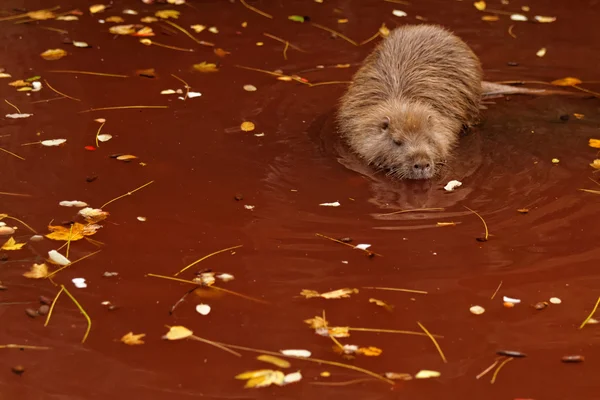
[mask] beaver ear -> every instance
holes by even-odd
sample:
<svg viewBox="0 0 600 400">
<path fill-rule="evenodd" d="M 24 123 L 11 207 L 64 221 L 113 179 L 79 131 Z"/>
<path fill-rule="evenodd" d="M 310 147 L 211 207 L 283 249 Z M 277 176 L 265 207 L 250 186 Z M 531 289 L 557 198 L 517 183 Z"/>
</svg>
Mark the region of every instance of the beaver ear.
<svg viewBox="0 0 600 400">
<path fill-rule="evenodd" d="M 390 118 L 386 116 L 382 121 L 381 123 L 381 127 L 383 130 L 387 130 L 389 128 L 390 122 Z"/>
</svg>

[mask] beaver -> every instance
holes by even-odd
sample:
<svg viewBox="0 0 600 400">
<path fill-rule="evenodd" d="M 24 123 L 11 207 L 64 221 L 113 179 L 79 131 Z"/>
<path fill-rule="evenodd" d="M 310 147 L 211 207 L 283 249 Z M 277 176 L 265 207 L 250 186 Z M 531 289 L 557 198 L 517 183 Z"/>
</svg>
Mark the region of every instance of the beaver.
<svg viewBox="0 0 600 400">
<path fill-rule="evenodd" d="M 369 164 L 397 178 L 426 179 L 433 177 L 451 154 L 457 143 L 460 133 L 479 122 L 483 73 L 479 59 L 464 41 L 448 30 L 439 25 L 405 25 L 395 29 L 370 53 L 354 76 L 345 94 L 341 97 L 336 118 L 341 135 L 352 150 Z"/>
</svg>

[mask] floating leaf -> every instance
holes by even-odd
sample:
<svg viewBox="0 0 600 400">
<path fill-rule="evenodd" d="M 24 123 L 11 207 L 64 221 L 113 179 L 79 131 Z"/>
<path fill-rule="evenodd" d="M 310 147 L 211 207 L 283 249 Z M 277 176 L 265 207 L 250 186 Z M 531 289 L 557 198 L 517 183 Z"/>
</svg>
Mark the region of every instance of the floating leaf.
<svg viewBox="0 0 600 400">
<path fill-rule="evenodd" d="M 557 18 L 556 17 L 544 16 L 540 16 L 536 15 L 534 18 L 537 22 L 542 23 L 550 23 L 556 21 Z"/>
<path fill-rule="evenodd" d="M 242 131 L 247 132 L 253 131 L 255 128 L 255 127 L 254 123 L 247 121 L 246 121 L 242 123 L 240 127 L 241 127 Z"/>
<path fill-rule="evenodd" d="M 363 348 L 359 348 L 356 352 L 357 354 L 361 354 L 365 356 L 379 356 L 382 352 L 382 350 L 376 347 L 370 346 L 369 347 Z"/>
<path fill-rule="evenodd" d="M 30 271 L 24 273 L 23 276 L 27 278 L 34 279 L 42 279 L 47 277 L 48 275 L 48 268 L 46 264 L 45 263 L 39 264 L 35 264 L 35 262 Z"/>
<path fill-rule="evenodd" d="M 392 311 L 394 307 L 384 302 L 384 301 L 373 298 L 369 298 L 369 303 L 373 303 L 377 305 L 378 306 L 382 307 L 389 311 Z"/>
<path fill-rule="evenodd" d="M 54 139 L 50 140 L 46 140 L 40 142 L 43 146 L 50 147 L 58 146 L 66 142 L 68 140 L 64 139 Z"/>
<path fill-rule="evenodd" d="M 135 28 L 133 24 L 128 24 L 130 25 L 116 25 L 109 28 L 109 32 L 113 34 L 122 35 L 131 35 L 135 33 L 136 32 Z"/>
<path fill-rule="evenodd" d="M 94 14 L 97 13 L 102 12 L 106 10 L 107 6 L 102 4 L 98 4 L 94 5 L 91 5 L 89 8 L 90 13 Z"/>
<path fill-rule="evenodd" d="M 57 251 L 56 250 L 52 250 L 48 252 L 48 254 L 49 258 L 52 263 L 63 266 L 70 265 L 71 261 Z"/>
<path fill-rule="evenodd" d="M 386 378 L 394 380 L 411 380 L 413 375 L 406 373 L 386 372 L 385 375 Z"/>
<path fill-rule="evenodd" d="M 348 298 L 352 294 L 359 293 L 358 289 L 344 288 L 328 292 L 322 293 L 313 290 L 309 290 L 305 289 L 301 291 L 301 295 L 308 299 L 317 297 L 321 297 L 327 299 L 333 299 Z"/>
<path fill-rule="evenodd" d="M 261 355 L 256 358 L 261 361 L 270 363 L 277 366 L 277 367 L 284 368 L 289 368 L 292 364 L 288 361 L 274 356 L 268 355 Z"/>
<path fill-rule="evenodd" d="M 596 169 L 600 169 L 600 159 L 596 159 L 589 165 Z"/>
<path fill-rule="evenodd" d="M 441 376 L 441 373 L 437 371 L 427 370 L 420 370 L 415 376 L 416 379 L 422 379 L 433 378 Z"/>
<path fill-rule="evenodd" d="M 305 22 L 305 17 L 297 15 L 292 15 L 288 17 L 288 19 L 297 22 L 301 22 L 301 23 Z"/>
<path fill-rule="evenodd" d="M 456 226 L 456 223 L 454 222 L 438 222 L 437 221 L 436 226 L 441 227 L 452 226 Z"/>
<path fill-rule="evenodd" d="M 214 51 L 214 53 L 218 56 L 222 58 L 226 56 L 227 55 L 231 54 L 230 52 L 223 50 L 225 49 L 219 48 L 215 48 Z"/>
<path fill-rule="evenodd" d="M 27 15 L 30 19 L 37 20 L 45 20 L 52 19 L 56 17 L 54 13 L 52 11 L 48 10 L 40 10 L 36 11 L 32 11 L 27 13 Z"/>
<path fill-rule="evenodd" d="M 339 207 L 341 205 L 340 203 L 336 201 L 337 202 L 324 203 L 320 203 L 319 206 L 324 206 L 335 207 Z"/>
<path fill-rule="evenodd" d="M 575 118 L 580 120 L 583 119 L 584 119 L 585 115 L 583 114 L 577 113 L 575 113 L 573 114 Z"/>
<path fill-rule="evenodd" d="M 200 304 L 196 306 L 196 310 L 199 314 L 203 315 L 207 315 L 210 313 L 211 309 L 212 308 L 208 305 L 204 304 Z"/>
<path fill-rule="evenodd" d="M 193 25 L 189 27 L 197 33 L 199 33 L 206 29 L 206 27 L 205 25 L 195 24 L 197 25 Z"/>
<path fill-rule="evenodd" d="M 80 201 L 62 201 L 58 203 L 60 206 L 69 207 L 86 207 L 87 205 L 87 203 Z"/>
<path fill-rule="evenodd" d="M 307 350 L 301 349 L 287 349 L 285 350 L 280 350 L 280 352 L 284 355 L 294 357 L 303 358 L 307 358 L 312 356 L 311 352 Z"/>
<path fill-rule="evenodd" d="M 297 382 L 301 380 L 302 378 L 301 372 L 299 371 L 285 375 L 284 380 L 284 384 L 288 384 Z"/>
<path fill-rule="evenodd" d="M 128 345 L 140 345 L 144 344 L 144 340 L 140 340 L 147 335 L 143 334 L 133 334 L 133 332 L 129 332 L 120 339 L 121 341 L 122 342 Z"/>
<path fill-rule="evenodd" d="M 485 15 L 480 18 L 484 21 L 490 22 L 494 22 L 499 20 L 499 17 L 496 15 Z"/>
<path fill-rule="evenodd" d="M 32 84 L 23 80 L 19 80 L 11 82 L 8 85 L 15 87 L 19 87 L 32 86 Z"/>
<path fill-rule="evenodd" d="M 247 380 L 245 388 L 254 388 L 267 387 L 273 384 L 280 386 L 283 386 L 284 384 L 285 375 L 281 371 L 277 371 L 273 370 L 264 369 L 262 370 L 250 371 L 239 374 L 234 378 L 241 380 Z"/>
<path fill-rule="evenodd" d="M 78 16 L 72 15 L 63 15 L 56 17 L 56 20 L 65 21 L 74 21 L 79 20 Z"/>
<path fill-rule="evenodd" d="M 57 60 L 62 58 L 66 56 L 67 54 L 68 53 L 64 50 L 59 48 L 57 49 L 49 49 L 40 54 L 40 56 L 46 60 Z"/>
<path fill-rule="evenodd" d="M 6 118 L 15 119 L 20 119 L 27 118 L 33 115 L 34 114 L 24 113 L 15 113 L 11 114 L 6 114 L 5 116 Z"/>
<path fill-rule="evenodd" d="M 97 139 L 101 142 L 106 142 L 112 139 L 112 135 L 108 134 L 99 134 L 98 136 L 97 134 Z"/>
<path fill-rule="evenodd" d="M 87 284 L 84 278 L 73 278 L 72 281 L 75 286 L 76 287 L 81 289 L 82 288 L 86 288 L 87 286 Z"/>
<path fill-rule="evenodd" d="M 528 20 L 528 19 L 525 15 L 519 14 L 512 14 L 510 18 L 514 21 L 519 21 L 524 22 Z"/>
<path fill-rule="evenodd" d="M 245 91 L 252 92 L 257 91 L 257 88 L 253 85 L 244 85 L 243 88 Z"/>
<path fill-rule="evenodd" d="M 123 161 L 129 161 L 133 159 L 137 159 L 137 156 L 133 155 L 121 155 L 115 158 L 118 160 Z"/>
<path fill-rule="evenodd" d="M 155 36 L 154 32 L 153 32 L 152 28 L 146 26 L 133 33 L 132 36 L 141 37 L 148 37 Z"/>
<path fill-rule="evenodd" d="M 194 66 L 192 67 L 197 71 L 205 73 L 212 72 L 217 72 L 218 70 L 217 66 L 213 63 L 201 62 L 201 63 L 192 65 Z"/>
<path fill-rule="evenodd" d="M 1 246 L 0 250 L 8 250 L 6 251 L 18 250 L 22 248 L 26 243 L 17 243 L 13 237 L 11 237 Z"/>
<path fill-rule="evenodd" d="M 140 21 L 144 23 L 150 23 L 158 21 L 158 19 L 154 17 L 150 16 L 149 16 L 142 18 Z"/>
<path fill-rule="evenodd" d="M 90 207 L 86 207 L 86 208 L 80 210 L 78 213 L 80 215 L 89 223 L 96 223 L 102 220 L 106 219 L 109 214 L 109 213 L 100 209 L 94 209 Z"/>
<path fill-rule="evenodd" d="M 561 86 L 572 86 L 577 85 L 582 83 L 583 82 L 579 79 L 574 77 L 567 77 L 559 79 L 558 79 L 551 82 L 552 85 Z"/>
<path fill-rule="evenodd" d="M 76 47 L 82 48 L 86 48 L 91 47 L 87 42 L 79 41 L 73 41 L 72 44 Z"/>
<path fill-rule="evenodd" d="M 123 23 L 124 21 L 124 19 L 122 17 L 118 16 L 111 16 L 105 19 L 106 22 L 115 23 Z"/>
<path fill-rule="evenodd" d="M 83 239 L 86 236 L 90 236 L 96 233 L 100 226 L 101 225 L 84 225 L 80 223 L 75 223 L 69 227 L 61 226 L 47 226 L 51 233 L 44 235 L 51 240 L 66 241 L 75 241 Z"/>
<path fill-rule="evenodd" d="M 163 339 L 172 340 L 179 340 L 184 339 L 192 335 L 193 333 L 194 332 L 185 327 L 181 326 L 171 326 L 169 332 L 163 336 Z"/>
<path fill-rule="evenodd" d="M 485 311 L 486 310 L 482 307 L 477 305 L 475 306 L 470 307 L 470 311 L 472 314 L 479 315 L 483 314 Z"/>
<path fill-rule="evenodd" d="M 589 146 L 595 148 L 600 148 L 600 139 L 589 139 Z"/>
<path fill-rule="evenodd" d="M 547 49 L 546 48 L 542 48 L 540 49 L 536 52 L 536 56 L 540 57 L 540 58 L 545 56 L 545 55 L 547 51 Z"/>
<path fill-rule="evenodd" d="M 155 13 L 155 17 L 166 19 L 170 18 L 177 19 L 179 18 L 180 12 L 176 10 L 160 10 Z"/>
<path fill-rule="evenodd" d="M 525 208 L 520 208 L 522 209 L 517 209 L 517 212 L 524 214 L 527 214 L 529 211 L 529 209 Z"/>
<path fill-rule="evenodd" d="M 482 0 L 481 0 L 473 3 L 473 4 L 477 10 L 482 11 L 486 9 L 486 2 Z"/>
</svg>

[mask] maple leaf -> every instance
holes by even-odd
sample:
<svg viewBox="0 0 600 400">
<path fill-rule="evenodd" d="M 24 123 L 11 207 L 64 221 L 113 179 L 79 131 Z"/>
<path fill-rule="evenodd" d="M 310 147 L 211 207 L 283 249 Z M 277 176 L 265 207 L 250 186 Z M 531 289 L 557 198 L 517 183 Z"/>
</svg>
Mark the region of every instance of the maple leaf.
<svg viewBox="0 0 600 400">
<path fill-rule="evenodd" d="M 65 241 L 75 241 L 83 239 L 86 236 L 90 236 L 96 233 L 100 226 L 101 225 L 84 225 L 80 223 L 74 223 L 71 227 L 59 226 L 48 226 L 48 229 L 52 232 L 44 236 L 50 239 L 54 240 Z"/>
<path fill-rule="evenodd" d="M 171 326 L 170 329 L 168 333 L 163 336 L 163 339 L 172 340 L 177 340 L 184 339 L 192 335 L 193 333 L 194 332 L 185 327 L 181 326 Z"/>
<path fill-rule="evenodd" d="M 46 264 L 45 263 L 39 264 L 35 264 L 35 262 L 30 271 L 24 273 L 23 276 L 27 278 L 34 279 L 39 279 L 46 278 L 48 275 L 48 268 Z"/>
<path fill-rule="evenodd" d="M 0 249 L 9 251 L 12 250 L 18 250 L 22 248 L 26 243 L 17 243 L 13 237 L 10 237 L 7 242 L 4 243 Z"/>
<path fill-rule="evenodd" d="M 120 339 L 121 341 L 122 342 L 128 345 L 140 345 L 145 343 L 142 339 L 147 334 L 133 334 L 133 332 L 129 332 Z"/>
</svg>

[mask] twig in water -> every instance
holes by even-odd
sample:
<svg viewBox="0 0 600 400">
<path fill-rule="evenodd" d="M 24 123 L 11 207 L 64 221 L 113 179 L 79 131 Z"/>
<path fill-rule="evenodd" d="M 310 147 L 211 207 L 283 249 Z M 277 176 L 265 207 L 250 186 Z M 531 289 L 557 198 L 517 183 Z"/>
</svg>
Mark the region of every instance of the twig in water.
<svg viewBox="0 0 600 400">
<path fill-rule="evenodd" d="M 102 250 L 98 250 L 94 252 L 86 255 L 62 267 L 56 270 L 49 274 L 46 278 L 50 279 L 59 272 L 69 267 L 70 267 L 79 262 L 100 252 Z"/>
<path fill-rule="evenodd" d="M 21 112 L 19 108 L 17 106 L 10 102 L 6 99 L 4 101 L 11 106 L 20 114 L 21 114 Z"/>
<path fill-rule="evenodd" d="M 113 202 L 122 198 L 130 195 L 140 190 L 153 183 L 155 181 L 153 180 L 133 190 L 115 198 L 107 202 L 100 207 L 102 209 Z"/>
<path fill-rule="evenodd" d="M 347 327 L 348 331 L 372 332 L 377 333 L 388 333 L 401 334 L 419 336 L 430 336 L 425 333 L 415 331 L 399 330 L 384 329 L 368 328 L 363 328 Z M 431 334 L 432 337 L 445 338 L 441 335 Z"/>
<path fill-rule="evenodd" d="M 298 51 L 302 52 L 306 52 L 306 51 L 292 44 L 288 41 L 271 34 L 264 32 L 263 35 L 279 42 L 283 44 L 288 44 L 288 46 Z"/>
<path fill-rule="evenodd" d="M 172 26 L 183 33 L 187 36 L 189 37 L 197 43 L 201 45 L 210 46 L 214 46 L 214 44 L 212 43 L 200 40 L 195 37 L 189 32 L 185 29 L 179 25 L 171 21 L 167 20 L 163 20 L 162 22 L 166 23 Z"/>
<path fill-rule="evenodd" d="M 503 283 L 503 281 L 501 281 L 495 291 L 492 295 L 490 299 L 493 300 L 496 295 L 500 289 Z"/>
<path fill-rule="evenodd" d="M 173 74 L 170 75 L 174 77 L 174 78 L 183 83 L 186 90 L 186 94 L 184 98 L 185 99 L 187 99 L 189 94 L 190 88 L 189 84 L 184 80 L 181 78 Z"/>
<path fill-rule="evenodd" d="M 91 75 L 109 77 L 126 78 L 130 77 L 128 75 L 114 74 L 106 73 L 102 73 L 90 71 L 68 70 L 51 70 L 47 72 L 58 73 L 65 73 L 80 74 Z"/>
<path fill-rule="evenodd" d="M 364 289 L 382 290 L 391 291 L 396 291 L 412 293 L 424 294 L 428 294 L 428 292 L 426 291 L 417 290 L 409 289 L 398 288 L 378 287 L 361 287 Z"/>
<path fill-rule="evenodd" d="M 346 36 L 332 29 L 316 23 L 310 23 L 314 26 L 318 28 L 326 31 L 332 34 L 336 35 L 355 46 L 358 46 L 358 43 Z"/>
<path fill-rule="evenodd" d="M 415 212 L 427 211 L 428 212 L 443 211 L 446 209 L 442 208 L 420 208 L 416 209 L 413 209 L 401 210 L 393 212 L 380 214 L 382 216 L 393 215 L 406 213 Z"/>
<path fill-rule="evenodd" d="M 34 233 L 37 234 L 37 232 L 31 227 L 27 224 L 21 220 L 17 218 L 13 217 L 9 215 L 4 214 L 0 214 L 0 220 L 4 218 L 10 219 L 18 222 L 22 224 Z"/>
<path fill-rule="evenodd" d="M 50 347 L 42 346 L 25 345 L 11 344 L 7 344 L 5 345 L 0 345 L 0 349 L 9 349 L 30 350 L 47 350 L 51 349 Z"/>
<path fill-rule="evenodd" d="M 378 256 L 383 257 L 382 255 L 371 251 L 367 249 L 363 249 L 337 239 L 326 236 L 319 233 L 316 233 L 315 235 L 341 244 L 345 245 L 354 249 L 359 249 L 365 252 L 370 256 L 370 255 L 374 255 Z"/>
<path fill-rule="evenodd" d="M 46 85 L 50 89 L 56 93 L 64 97 L 71 99 L 75 101 L 81 101 L 81 100 L 70 96 L 63 93 L 59 91 L 54 88 L 44 79 L 44 81 Z"/>
<path fill-rule="evenodd" d="M 44 326 L 47 326 L 49 322 L 51 317 L 56 303 L 60 295 L 63 293 L 64 289 L 62 286 L 61 288 L 53 300 L 48 313 Z"/>
<path fill-rule="evenodd" d="M 290 45 L 286 40 L 284 49 L 283 52 L 284 61 L 285 60 L 289 59 L 287 57 L 287 51 Z"/>
<path fill-rule="evenodd" d="M 497 359 L 496 358 L 495 362 L 479 374 L 476 377 L 476 379 L 479 379 L 484 376 L 492 370 L 499 362 L 501 358 L 501 357 Z"/>
<path fill-rule="evenodd" d="M 67 243 L 67 247 L 65 255 L 65 256 L 68 260 L 69 255 L 70 245 L 72 237 L 72 234 L 73 224 L 70 225 L 69 235 Z"/>
<path fill-rule="evenodd" d="M 359 46 L 363 46 L 363 45 L 368 43 L 374 40 L 381 35 L 379 31 L 379 29 L 374 35 L 367 39 L 359 43 Z"/>
<path fill-rule="evenodd" d="M 174 312 L 177 306 L 183 302 L 187 296 L 199 288 L 195 287 L 186 292 L 171 308 L 169 312 L 169 315 L 172 315 Z"/>
<path fill-rule="evenodd" d="M 97 132 L 95 136 L 95 141 L 96 147 L 99 147 L 99 142 L 98 137 L 102 129 L 106 122 L 105 119 L 101 124 L 97 131 Z"/>
<path fill-rule="evenodd" d="M 512 25 L 510 25 L 508 29 L 508 34 L 515 39 L 518 37 L 513 33 L 514 24 Z"/>
<path fill-rule="evenodd" d="M 261 15 L 267 18 L 273 19 L 273 16 L 254 7 L 247 4 L 245 0 L 240 0 L 240 1 L 244 6 L 252 11 Z"/>
<path fill-rule="evenodd" d="M 0 146 L 0 151 L 6 152 L 7 153 L 13 156 L 22 160 L 24 160 L 26 159 L 22 157 L 1 147 Z"/>
<path fill-rule="evenodd" d="M 189 52 L 194 52 L 194 50 L 192 49 L 184 48 L 173 46 L 162 44 L 151 40 L 147 38 L 142 38 L 144 39 L 140 39 L 140 43 L 141 43 L 148 46 L 150 45 L 154 45 L 160 47 L 166 48 L 174 50 Z"/>
<path fill-rule="evenodd" d="M 571 86 L 576 89 L 592 95 L 597 98 L 600 98 L 600 93 L 589 90 L 576 85 Z"/>
<path fill-rule="evenodd" d="M 444 363 L 447 363 L 447 360 L 440 346 L 435 339 L 431 333 L 419 322 L 417 322 L 420 327 L 431 340 L 436 348 L 442 359 Z"/>
<path fill-rule="evenodd" d="M 593 316 L 595 313 L 600 303 L 600 297 L 599 297 L 592 311 L 588 316 L 582 323 L 579 327 L 579 329 L 582 329 L 589 321 Z"/>
<path fill-rule="evenodd" d="M 29 13 L 21 13 L 23 14 L 14 15 L 0 18 L 0 21 L 15 20 L 13 19 L 25 18 L 29 16 Z M 60 9 L 60 6 L 55 6 L 55 7 L 48 9 L 46 9 L 34 11 L 35 12 L 50 11 L 48 12 L 54 11 Z"/>
<path fill-rule="evenodd" d="M 202 261 L 208 258 L 217 254 L 221 253 L 238 248 L 242 247 L 244 245 L 238 245 L 236 246 L 230 247 L 220 250 L 217 251 L 207 255 L 195 261 L 174 274 L 174 276 L 177 276 L 188 269 Z"/>
<path fill-rule="evenodd" d="M 361 379 L 356 379 L 347 381 L 337 382 L 309 382 L 310 384 L 320 386 L 335 386 L 333 387 L 348 386 L 354 384 L 362 383 L 371 381 L 375 381 L 374 380 L 373 378 L 359 378 Z"/>
<path fill-rule="evenodd" d="M 118 106 L 110 107 L 94 108 L 78 112 L 80 113 L 84 113 L 96 111 L 110 110 L 127 109 L 159 109 L 170 108 L 167 106 L 149 106 L 139 105 L 136 105 L 132 106 Z"/>
<path fill-rule="evenodd" d="M 508 358 L 506 358 L 498 367 L 494 373 L 491 379 L 490 383 L 493 384 L 495 383 L 497 376 L 499 372 L 505 364 L 514 359 L 511 357 Z"/>
<path fill-rule="evenodd" d="M 91 319 L 87 313 L 80 304 L 75 298 L 64 286 L 65 285 L 61 285 L 61 287 L 66 294 L 67 294 L 87 320 L 88 326 L 84 335 L 82 339 L 81 344 L 85 342 L 88 336 L 91 329 L 92 323 Z"/>
<path fill-rule="evenodd" d="M 476 215 L 482 222 L 484 226 L 485 230 L 485 234 L 484 238 L 477 238 L 478 241 L 487 241 L 489 237 L 489 233 L 487 225 L 485 221 L 481 216 L 480 214 L 470 208 L 466 206 L 462 206 L 464 207 Z"/>
</svg>

